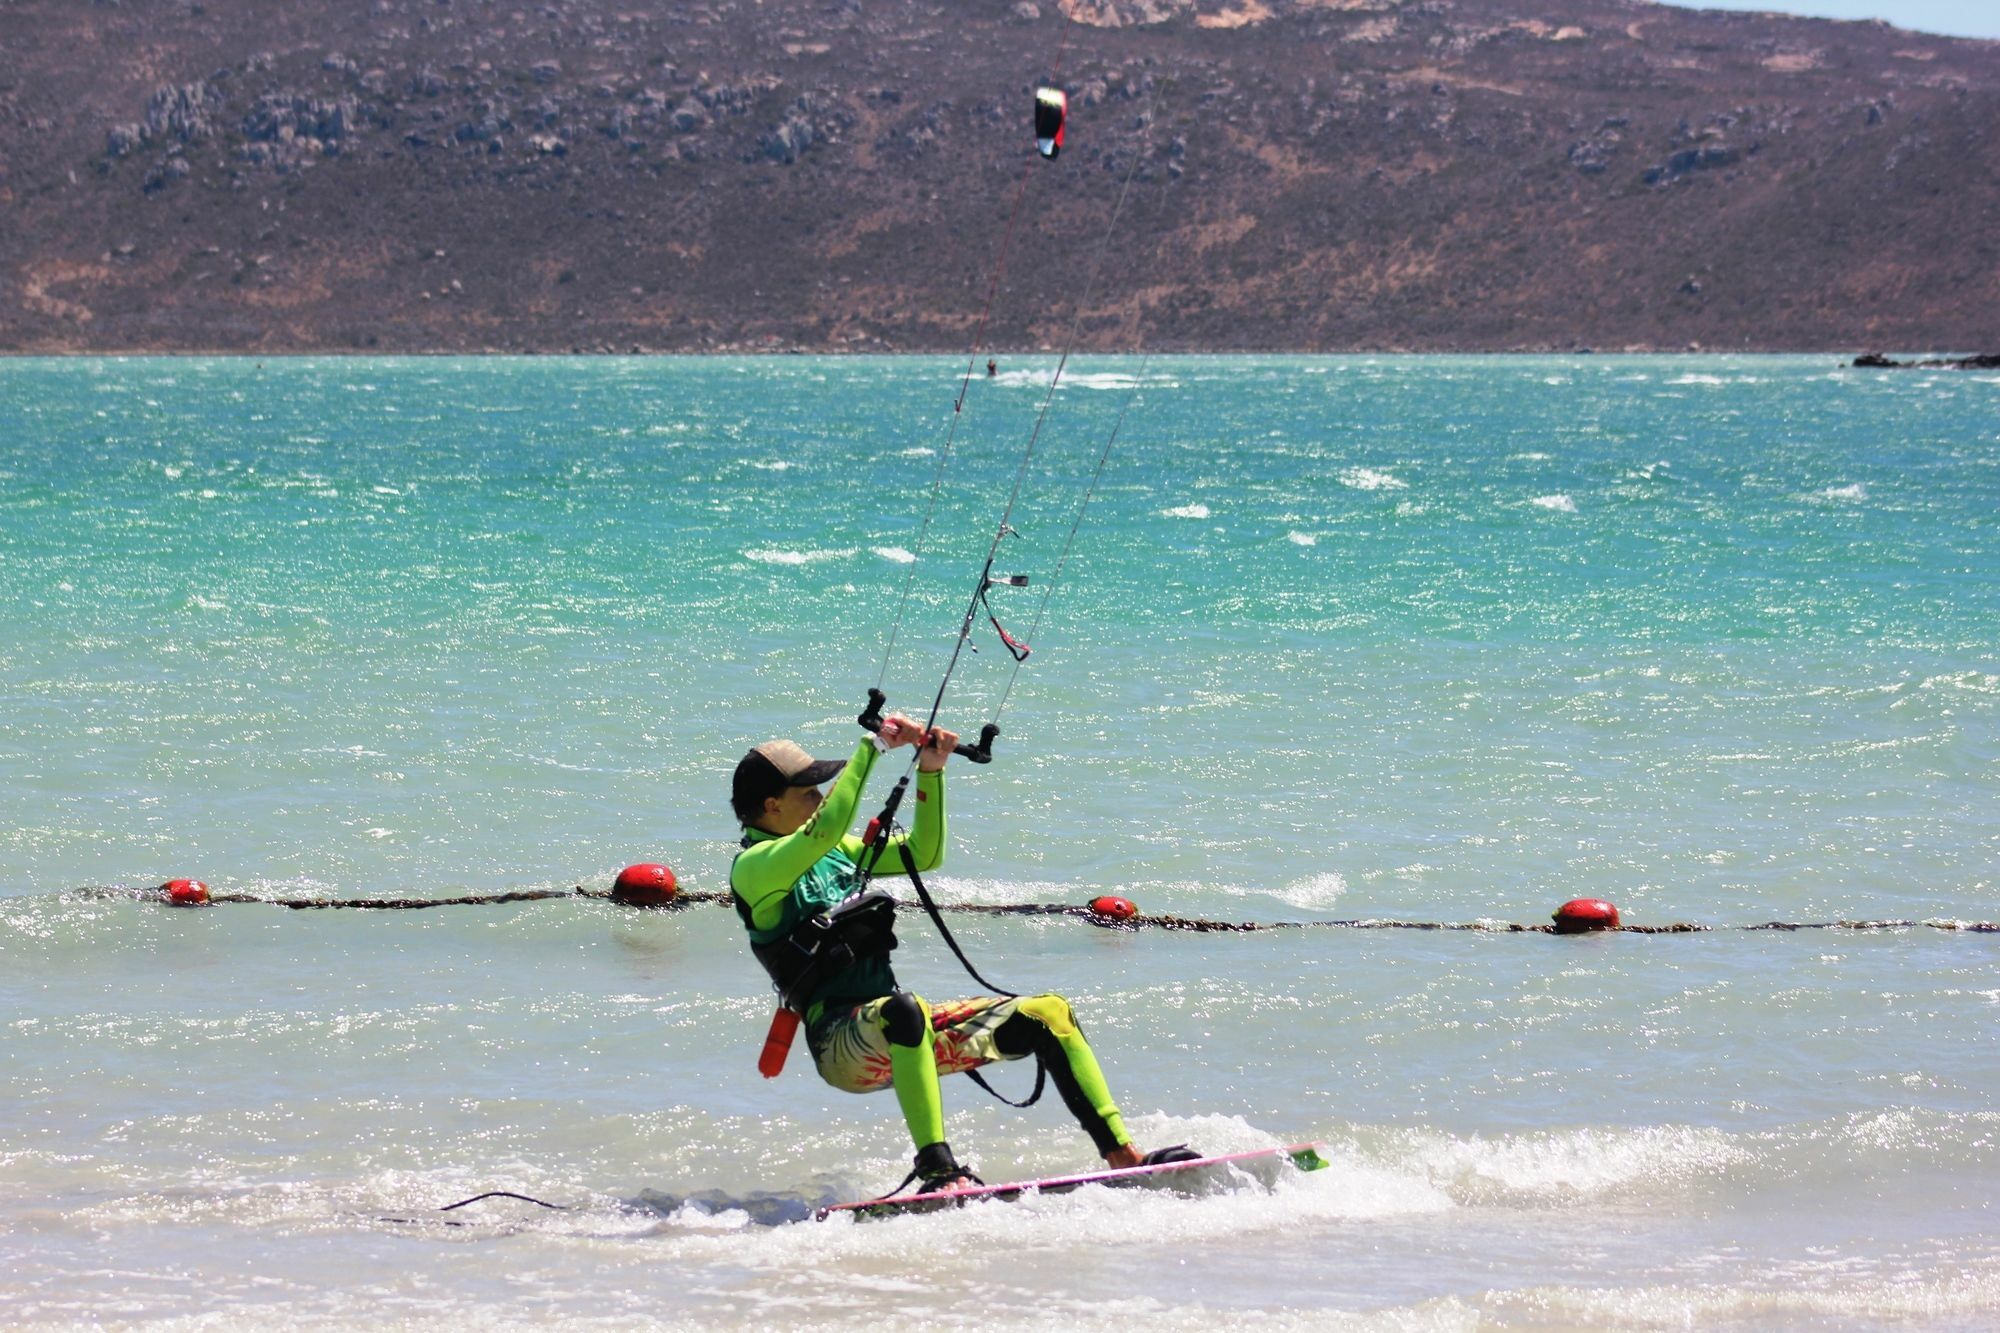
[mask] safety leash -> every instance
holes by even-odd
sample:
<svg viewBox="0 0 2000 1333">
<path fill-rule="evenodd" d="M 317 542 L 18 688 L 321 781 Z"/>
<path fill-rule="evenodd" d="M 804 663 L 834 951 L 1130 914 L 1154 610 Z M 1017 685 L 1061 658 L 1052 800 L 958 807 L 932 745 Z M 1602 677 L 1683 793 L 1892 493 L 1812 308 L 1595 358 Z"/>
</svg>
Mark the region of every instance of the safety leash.
<svg viewBox="0 0 2000 1333">
<path fill-rule="evenodd" d="M 966 955 L 945 923 L 937 906 L 923 882 L 908 844 L 906 839 L 897 844 L 906 873 L 924 909 L 946 944 L 970 976 L 983 987 L 1008 998 L 1018 998 L 1018 993 L 996 985 L 982 976 Z M 991 1096 L 1010 1106 L 1023 1109 L 1034 1105 L 1044 1093 L 1047 1076 L 1046 1065 L 1037 1053 L 1035 1082 L 1032 1090 L 1025 1100 L 1016 1102 L 993 1088 L 976 1069 L 965 1070 L 966 1075 Z"/>
</svg>

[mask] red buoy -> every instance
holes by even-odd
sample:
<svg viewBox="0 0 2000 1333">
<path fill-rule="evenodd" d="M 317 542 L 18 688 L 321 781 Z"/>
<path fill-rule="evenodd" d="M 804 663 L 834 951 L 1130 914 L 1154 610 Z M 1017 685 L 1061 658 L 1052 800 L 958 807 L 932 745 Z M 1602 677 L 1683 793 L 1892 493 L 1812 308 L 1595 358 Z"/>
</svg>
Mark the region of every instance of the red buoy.
<svg viewBox="0 0 2000 1333">
<path fill-rule="evenodd" d="M 211 900 L 209 889 L 203 882 L 189 879 L 173 879 L 162 885 L 160 891 L 170 906 L 195 907 L 207 905 Z"/>
<path fill-rule="evenodd" d="M 1559 907 L 1553 915 L 1555 934 L 1584 933 L 1618 928 L 1620 924 L 1619 912 L 1615 905 L 1604 899 L 1585 898 L 1570 900 Z"/>
<path fill-rule="evenodd" d="M 627 867 L 618 874 L 612 890 L 612 900 L 626 905 L 647 907 L 671 905 L 677 896 L 677 880 L 673 871 L 666 865 L 655 863 L 638 863 Z"/>
<path fill-rule="evenodd" d="M 1088 906 L 1092 913 L 1109 919 L 1121 921 L 1128 920 L 1136 916 L 1139 909 L 1132 900 L 1120 896 L 1104 895 L 1091 900 Z"/>
</svg>

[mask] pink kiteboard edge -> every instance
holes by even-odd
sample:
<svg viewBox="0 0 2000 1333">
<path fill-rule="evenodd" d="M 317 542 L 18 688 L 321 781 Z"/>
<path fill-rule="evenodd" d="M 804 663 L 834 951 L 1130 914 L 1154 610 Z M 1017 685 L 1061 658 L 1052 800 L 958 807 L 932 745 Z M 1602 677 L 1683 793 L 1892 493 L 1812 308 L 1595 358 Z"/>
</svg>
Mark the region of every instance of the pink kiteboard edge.
<svg viewBox="0 0 2000 1333">
<path fill-rule="evenodd" d="M 1090 1185 L 1116 1187 L 1144 1184 L 1174 1175 L 1225 1166 L 1286 1159 L 1301 1170 L 1318 1170 L 1328 1165 L 1319 1153 L 1320 1143 L 1304 1144 L 1203 1157 L 1193 1160 L 1102 1170 L 1031 1180 L 836 1204 L 815 1211 L 815 1221 L 846 1213 L 862 1218 L 938 1210 L 990 1199 L 1012 1200 L 1031 1193 L 1063 1193 Z"/>
</svg>

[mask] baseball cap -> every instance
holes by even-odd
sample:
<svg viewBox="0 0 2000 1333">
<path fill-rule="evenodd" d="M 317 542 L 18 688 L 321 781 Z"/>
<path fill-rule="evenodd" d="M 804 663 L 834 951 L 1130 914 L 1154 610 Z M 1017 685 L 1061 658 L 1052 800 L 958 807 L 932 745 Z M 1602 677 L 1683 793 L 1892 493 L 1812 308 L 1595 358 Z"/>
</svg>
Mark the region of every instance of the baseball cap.
<svg viewBox="0 0 2000 1333">
<path fill-rule="evenodd" d="M 752 819 L 761 811 L 764 800 L 781 795 L 787 788 L 817 786 L 832 778 L 845 767 L 846 760 L 817 760 L 794 741 L 774 740 L 758 745 L 745 754 L 736 767 L 732 787 L 732 805 L 741 820 L 748 813 Z"/>
</svg>

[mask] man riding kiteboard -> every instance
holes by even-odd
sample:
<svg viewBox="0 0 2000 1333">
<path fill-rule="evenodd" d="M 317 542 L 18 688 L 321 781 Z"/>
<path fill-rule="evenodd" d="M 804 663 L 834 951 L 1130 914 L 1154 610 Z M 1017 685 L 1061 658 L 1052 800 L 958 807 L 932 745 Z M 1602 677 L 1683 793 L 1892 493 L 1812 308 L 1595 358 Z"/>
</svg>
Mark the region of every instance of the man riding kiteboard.
<svg viewBox="0 0 2000 1333">
<path fill-rule="evenodd" d="M 768 741 L 745 754 L 735 770 L 731 803 L 744 832 L 730 874 L 733 899 L 757 955 L 778 985 L 783 1005 L 803 1017 L 811 1054 L 822 1078 L 836 1088 L 861 1094 L 893 1086 L 917 1152 L 912 1176 L 926 1192 L 979 1181 L 954 1155 L 944 1135 L 939 1076 L 1034 1054 L 1109 1167 L 1195 1157 L 1183 1147 L 1144 1156 L 1135 1148 L 1067 999 L 1059 995 L 981 996 L 933 1005 L 898 987 L 890 966 L 892 904 L 881 894 L 865 893 L 867 843 L 851 833 L 863 787 L 881 753 L 918 744 L 915 827 L 890 839 L 880 874 L 930 871 L 942 862 L 945 847 L 944 768 L 959 739 L 941 727 L 929 734 L 907 717 L 891 715 L 844 760 L 815 760 L 793 741 Z M 839 775 L 824 796 L 818 786 Z"/>
</svg>

